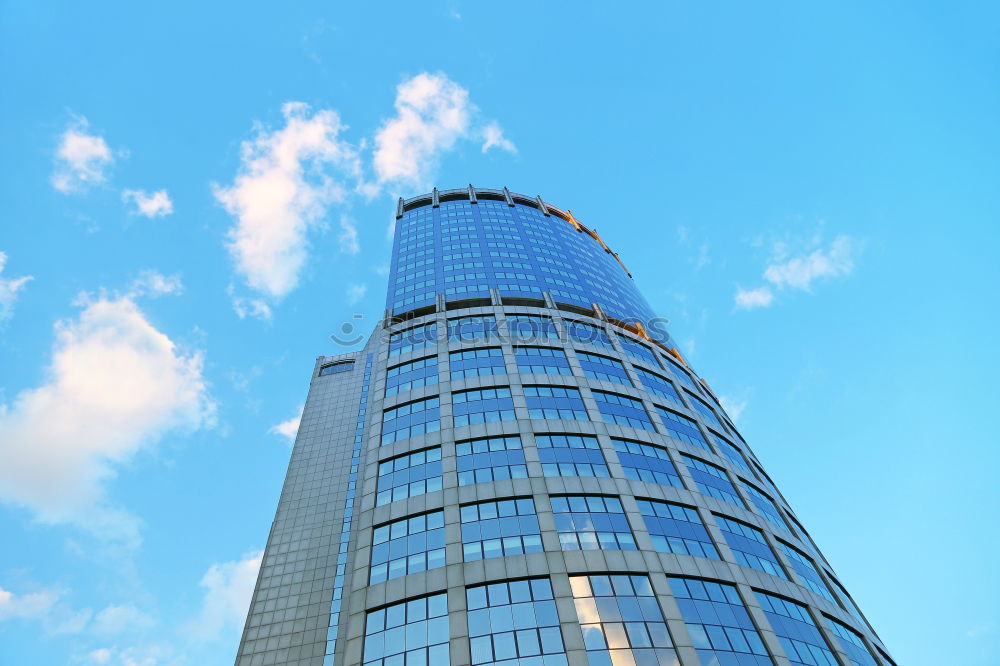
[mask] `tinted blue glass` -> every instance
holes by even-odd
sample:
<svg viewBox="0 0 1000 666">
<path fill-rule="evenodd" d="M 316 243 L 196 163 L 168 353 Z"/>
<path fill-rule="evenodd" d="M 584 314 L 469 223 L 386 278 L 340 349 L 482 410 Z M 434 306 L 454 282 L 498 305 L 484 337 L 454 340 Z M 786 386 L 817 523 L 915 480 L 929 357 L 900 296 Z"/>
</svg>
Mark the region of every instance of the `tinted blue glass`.
<svg viewBox="0 0 1000 666">
<path fill-rule="evenodd" d="M 507 315 L 506 320 L 508 328 L 508 332 L 511 337 L 529 341 L 553 340 L 558 339 L 558 333 L 551 318 L 546 316 L 522 314 L 524 315 Z"/>
<path fill-rule="evenodd" d="M 710 424 L 721 430 L 725 429 L 720 420 L 706 402 L 702 400 L 689 391 L 686 391 L 688 401 L 695 410 Z"/>
<path fill-rule="evenodd" d="M 413 573 L 444 566 L 445 562 L 445 549 L 444 516 L 443 511 L 436 511 L 394 521 L 374 528 L 371 555 L 370 582 L 374 584 Z"/>
<path fill-rule="evenodd" d="M 539 552 L 543 550 L 533 498 L 527 497 L 467 504 L 461 507 L 461 525 L 464 561 L 474 561 L 489 558 Z"/>
<path fill-rule="evenodd" d="M 506 373 L 503 353 L 501 347 L 488 347 L 450 352 L 449 357 L 451 380 L 481 376 L 502 375 Z"/>
<path fill-rule="evenodd" d="M 514 352 L 519 374 L 550 374 L 571 375 L 568 359 L 561 349 L 547 347 L 515 346 Z"/>
<path fill-rule="evenodd" d="M 515 419 L 514 407 L 509 387 L 496 387 L 456 392 L 452 394 L 453 412 L 455 428 L 472 424 L 496 422 Z"/>
<path fill-rule="evenodd" d="M 437 330 L 436 323 L 431 323 L 411 327 L 391 334 L 389 340 L 389 353 L 390 357 L 434 346 L 437 342 Z"/>
<path fill-rule="evenodd" d="M 777 526 L 787 531 L 791 531 L 774 502 L 758 489 L 750 484 L 743 482 L 743 486 L 750 496 L 751 500 L 762 516 Z"/>
<path fill-rule="evenodd" d="M 569 338 L 575 342 L 594 345 L 610 351 L 614 351 L 614 347 L 608 335 L 605 330 L 589 324 L 570 320 L 566 320 L 565 325 Z"/>
<path fill-rule="evenodd" d="M 828 617 L 826 619 L 829 627 L 836 636 L 841 648 L 849 656 L 852 666 L 878 666 L 877 662 L 858 633 L 837 621 Z"/>
<path fill-rule="evenodd" d="M 442 488 L 441 447 L 436 447 L 389 459 L 379 464 L 377 483 L 376 506 L 405 498 L 439 490 Z"/>
<path fill-rule="evenodd" d="M 655 373 L 643 369 L 639 367 L 634 368 L 644 388 L 655 395 L 665 398 L 677 405 L 684 406 L 676 390 L 669 380 Z"/>
<path fill-rule="evenodd" d="M 625 396 L 609 392 L 593 390 L 593 396 L 605 422 L 628 426 L 649 431 L 656 431 L 641 401 Z"/>
<path fill-rule="evenodd" d="M 699 556 L 714 559 L 719 559 L 717 551 L 702 521 L 695 509 L 677 504 L 652 500 L 636 500 L 655 549 L 659 552 L 666 552 Z"/>
<path fill-rule="evenodd" d="M 388 367 L 386 377 L 386 390 L 385 394 L 387 397 L 403 392 L 424 386 L 438 384 L 437 356 L 429 356 L 406 363 Z"/>
<path fill-rule="evenodd" d="M 781 643 L 786 655 L 793 664 L 805 666 L 840 666 L 805 606 L 762 592 L 756 592 L 757 598 L 773 630 Z"/>
<path fill-rule="evenodd" d="M 475 315 L 448 319 L 448 336 L 449 342 L 487 340 L 498 337 L 497 323 L 494 315 Z"/>
<path fill-rule="evenodd" d="M 752 475 L 752 471 L 739 449 L 727 440 L 712 432 L 712 438 L 717 447 L 728 460 L 748 473 Z"/>
<path fill-rule="evenodd" d="M 542 292 L 548 291 L 556 301 L 587 308 L 597 302 L 608 316 L 619 321 L 650 323 L 653 313 L 618 260 L 595 235 L 553 214 L 547 217 L 535 207 L 480 199 L 477 204 L 466 201 L 445 201 L 437 208 L 426 205 L 407 210 L 396 224 L 396 236 L 386 304 L 395 314 L 434 303 L 435 294 L 445 294 L 448 301 L 488 297 L 490 288 L 496 288 L 502 296 L 541 298 Z M 653 334 L 668 341 L 666 333 L 652 330 Z"/>
<path fill-rule="evenodd" d="M 698 488 L 702 493 L 744 508 L 744 505 L 730 481 L 725 471 L 721 468 L 696 458 L 682 454 L 682 458 Z"/>
<path fill-rule="evenodd" d="M 605 459 L 598 441 L 595 437 L 583 435 L 546 434 L 534 436 L 544 476 L 576 476 L 609 477 L 610 475 Z"/>
<path fill-rule="evenodd" d="M 677 362 L 670 358 L 663 356 L 660 357 L 665 361 L 664 366 L 665 367 L 672 371 L 673 376 L 677 378 L 681 383 L 693 391 L 698 392 L 695 383 L 688 374 L 686 370 L 681 367 Z"/>
<path fill-rule="evenodd" d="M 835 603 L 833 595 L 823 580 L 811 559 L 799 550 L 779 540 L 779 546 L 788 558 L 803 584 L 815 593 Z"/>
<path fill-rule="evenodd" d="M 741 565 L 780 577 L 787 578 L 777 558 L 767 542 L 762 532 L 751 526 L 724 516 L 716 515 L 716 520 L 735 558 Z"/>
<path fill-rule="evenodd" d="M 521 441 L 518 436 L 504 436 L 469 440 L 456 443 L 458 480 L 459 486 L 517 478 L 527 478 L 527 471 Z"/>
<path fill-rule="evenodd" d="M 622 334 L 618 334 L 618 339 L 624 351 L 635 359 L 657 369 L 659 365 L 653 352 L 645 345 L 634 341 L 626 337 Z"/>
<path fill-rule="evenodd" d="M 524 389 L 526 402 L 530 418 L 535 419 L 550 419 L 587 420 L 588 417 L 585 406 L 578 390 L 573 388 L 554 386 L 525 386 Z"/>
<path fill-rule="evenodd" d="M 678 664 L 677 656 L 657 601 L 647 577 L 626 575 L 581 575 L 570 577 L 570 582 L 587 652 L 590 666 L 634 665 L 641 666 Z"/>
<path fill-rule="evenodd" d="M 658 446 L 623 439 L 613 438 L 612 441 L 625 474 L 626 478 L 683 488 L 682 482 L 666 449 Z"/>
<path fill-rule="evenodd" d="M 449 644 L 449 626 L 447 612 L 447 593 L 442 593 L 389 605 L 381 609 L 368 612 L 366 617 L 363 662 L 363 666 L 424 666 L 450 663 Z"/>
<path fill-rule="evenodd" d="M 530 579 L 495 583 L 467 588 L 467 619 L 472 664 L 476 666 L 499 664 L 510 666 L 521 664 L 537 666 L 567 666 L 555 601 L 547 578 Z"/>
<path fill-rule="evenodd" d="M 328 364 L 321 367 L 319 373 L 320 376 L 324 376 L 346 372 L 353 370 L 354 366 L 354 361 L 346 361 L 344 362 L 340 362 Z"/>
<path fill-rule="evenodd" d="M 551 501 L 557 531 L 558 531 L 562 550 L 635 550 L 636 546 L 629 524 L 618 498 L 589 495 L 575 495 L 573 496 L 552 496 Z"/>
<path fill-rule="evenodd" d="M 702 664 L 721 664 L 737 666 L 769 666 L 773 664 L 759 635 L 734 586 L 706 581 L 668 577 L 671 588 Z"/>
<path fill-rule="evenodd" d="M 585 375 L 590 378 L 613 382 L 628 386 L 633 386 L 623 365 L 618 361 L 604 356 L 578 351 L 577 356 Z"/>
<path fill-rule="evenodd" d="M 440 429 L 439 398 L 435 397 L 412 401 L 384 411 L 381 440 L 381 444 L 384 445 L 410 437 L 431 432 L 435 432 Z"/>
<path fill-rule="evenodd" d="M 669 435 L 675 438 L 706 450 L 712 451 L 694 421 L 682 415 L 659 406 L 656 406 L 657 411 L 661 418 L 662 423 Z"/>
</svg>

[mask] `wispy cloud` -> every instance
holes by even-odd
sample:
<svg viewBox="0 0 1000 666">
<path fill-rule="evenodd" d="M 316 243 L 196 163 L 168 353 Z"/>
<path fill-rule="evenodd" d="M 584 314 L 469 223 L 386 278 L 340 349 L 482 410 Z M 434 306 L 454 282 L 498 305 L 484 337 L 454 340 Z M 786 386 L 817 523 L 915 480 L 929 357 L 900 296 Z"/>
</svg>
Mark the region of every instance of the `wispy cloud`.
<svg viewBox="0 0 1000 666">
<path fill-rule="evenodd" d="M 130 285 L 127 294 L 132 298 L 143 296 L 177 295 L 183 292 L 183 286 L 180 276 L 176 274 L 168 276 L 154 270 L 142 270 L 139 275 Z"/>
<path fill-rule="evenodd" d="M 733 421 L 734 423 L 739 421 L 741 416 L 748 405 L 748 400 L 729 396 L 720 395 L 719 400 L 722 406 L 725 411 Z"/>
<path fill-rule="evenodd" d="M 40 386 L 22 391 L 11 404 L 0 407 L 0 499 L 29 509 L 44 523 L 76 523 L 103 537 L 135 544 L 139 538 L 136 518 L 110 504 L 105 496 L 105 486 L 125 462 L 172 430 L 190 431 L 212 424 L 215 406 L 202 373 L 203 359 L 200 352 L 181 352 L 173 341 L 151 324 L 131 295 L 81 295 L 79 316 L 55 324 L 56 339 L 46 379 Z"/>
<path fill-rule="evenodd" d="M 366 294 L 367 290 L 367 284 L 350 284 L 348 287 L 346 292 L 348 303 L 352 305 L 356 304 L 362 300 Z"/>
<path fill-rule="evenodd" d="M 126 204 L 133 203 L 132 214 L 140 215 L 150 218 L 163 217 L 173 213 L 173 203 L 168 194 L 167 190 L 163 189 L 151 193 L 141 190 L 124 189 L 122 193 L 122 199 Z"/>
<path fill-rule="evenodd" d="M 0 326 L 13 315 L 13 309 L 20 292 L 33 278 L 32 276 L 25 276 L 7 279 L 0 275 Z M 0 251 L 0 274 L 2 274 L 6 265 L 8 258 L 6 252 Z"/>
<path fill-rule="evenodd" d="M 495 147 L 511 153 L 516 153 L 517 149 L 513 142 L 506 138 L 498 123 L 494 121 L 488 124 L 483 130 L 483 143 L 481 147 L 481 152 L 484 153 Z"/>
<path fill-rule="evenodd" d="M 340 218 L 340 226 L 341 232 L 339 236 L 340 251 L 347 254 L 358 254 L 361 250 L 359 241 L 357 228 L 350 219 L 345 215 Z"/>
<path fill-rule="evenodd" d="M 299 428 L 303 412 L 304 406 L 300 406 L 296 415 L 289 419 L 273 426 L 269 430 L 270 433 L 279 435 L 285 438 L 290 442 L 294 441 Z"/>
<path fill-rule="evenodd" d="M 862 242 L 847 235 L 837 235 L 827 248 L 820 247 L 791 256 L 785 243 L 774 244 L 772 259 L 763 272 L 763 278 L 768 284 L 748 289 L 738 287 L 733 300 L 737 307 L 743 309 L 752 309 L 771 306 L 775 301 L 776 291 L 791 289 L 809 292 L 815 282 L 848 276 L 853 272 L 856 260 L 862 248 Z"/>
<path fill-rule="evenodd" d="M 205 590 L 199 617 L 189 627 L 191 634 L 199 640 L 206 641 L 218 638 L 221 632 L 228 628 L 237 628 L 242 626 L 247 616 L 263 554 L 262 550 L 246 554 L 241 560 L 212 564 L 199 583 Z"/>
<path fill-rule="evenodd" d="M 103 137 L 89 133 L 89 124 L 86 118 L 80 116 L 75 118 L 61 135 L 55 158 L 55 168 L 50 181 L 56 190 L 65 194 L 83 192 L 96 185 L 104 183 L 106 179 L 106 170 L 114 161 L 114 155 Z"/>
<path fill-rule="evenodd" d="M 337 113 L 330 110 L 311 111 L 304 103 L 290 102 L 283 105 L 284 127 L 271 131 L 258 126 L 256 137 L 242 143 L 242 159 L 239 173 L 230 187 L 213 186 L 215 197 L 236 220 L 228 235 L 228 247 L 238 271 L 253 290 L 272 302 L 280 300 L 296 286 L 307 255 L 308 230 L 321 224 L 330 204 L 344 200 L 347 193 L 337 174 L 355 173 L 359 170 L 357 154 L 351 146 L 338 137 L 344 127 Z"/>
<path fill-rule="evenodd" d="M 85 628 L 93 615 L 90 609 L 74 609 L 65 601 L 66 591 L 60 588 L 50 587 L 30 592 L 17 594 L 0 587 L 0 622 L 19 620 L 40 622 L 45 632 L 51 635 L 76 634 Z"/>
</svg>

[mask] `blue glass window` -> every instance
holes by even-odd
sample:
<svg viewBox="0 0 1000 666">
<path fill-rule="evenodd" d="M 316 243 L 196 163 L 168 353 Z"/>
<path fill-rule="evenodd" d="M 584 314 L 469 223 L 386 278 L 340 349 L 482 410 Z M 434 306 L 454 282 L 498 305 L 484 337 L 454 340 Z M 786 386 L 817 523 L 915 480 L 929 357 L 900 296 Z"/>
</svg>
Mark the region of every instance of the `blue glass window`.
<svg viewBox="0 0 1000 666">
<path fill-rule="evenodd" d="M 488 423 L 515 419 L 515 412 L 510 390 L 506 387 L 497 387 L 455 392 L 452 395 L 454 421 L 455 427 L 481 423 Z"/>
<path fill-rule="evenodd" d="M 588 420 L 588 415 L 578 389 L 557 386 L 525 386 L 524 390 L 530 419 L 537 419 Z"/>
<path fill-rule="evenodd" d="M 381 444 L 385 445 L 411 437 L 426 433 L 439 431 L 440 427 L 439 397 L 434 397 L 408 402 L 383 412 Z"/>
<path fill-rule="evenodd" d="M 514 346 L 514 352 L 519 372 L 523 374 L 549 374 L 572 375 L 565 352 L 560 349 L 545 347 Z"/>
<path fill-rule="evenodd" d="M 659 375 L 645 370 L 639 367 L 633 367 L 638 376 L 644 388 L 655 395 L 665 398 L 677 405 L 683 406 L 680 398 L 676 390 L 669 380 Z"/>
<path fill-rule="evenodd" d="M 698 488 L 702 493 L 744 508 L 744 506 L 724 469 L 700 459 L 682 454 L 682 458 Z"/>
<path fill-rule="evenodd" d="M 666 449 L 658 446 L 615 438 L 611 438 L 626 477 L 631 479 L 683 488 L 682 482 Z"/>
<path fill-rule="evenodd" d="M 672 373 L 680 382 L 693 391 L 697 391 L 696 385 L 685 369 L 682 368 L 678 363 L 667 357 L 662 357 L 666 361 L 666 365 L 672 372 Z"/>
<path fill-rule="evenodd" d="M 776 556 L 767 542 L 763 532 L 749 525 L 721 515 L 716 514 L 716 520 L 735 558 L 741 565 L 776 576 L 787 579 L 785 574 Z"/>
<path fill-rule="evenodd" d="M 429 356 L 406 363 L 389 367 L 386 376 L 386 397 L 424 386 L 438 384 L 437 356 Z"/>
<path fill-rule="evenodd" d="M 522 314 L 524 315 L 507 315 L 506 319 L 509 333 L 512 336 L 531 340 L 558 339 L 558 333 L 551 318 L 546 316 Z"/>
<path fill-rule="evenodd" d="M 590 666 L 634 665 L 643 666 L 678 664 L 678 659 L 660 608 L 647 576 L 630 575 L 578 575 L 569 577 Z"/>
<path fill-rule="evenodd" d="M 634 358 L 639 360 L 655 368 L 659 367 L 656 357 L 650 349 L 644 345 L 633 341 L 627 338 L 623 335 L 618 335 L 619 341 L 624 351 Z"/>
<path fill-rule="evenodd" d="M 735 586 L 699 580 L 667 577 L 701 663 L 740 666 L 771 666 L 773 663 L 739 595 Z"/>
<path fill-rule="evenodd" d="M 753 474 L 743 455 L 738 448 L 725 439 L 715 433 L 710 431 L 713 439 L 717 447 L 728 460 L 748 473 Z"/>
<path fill-rule="evenodd" d="M 449 628 L 446 592 L 433 595 L 397 603 L 378 610 L 368 612 L 366 618 L 363 658 L 363 666 L 420 666 L 450 664 L 449 643 Z"/>
<path fill-rule="evenodd" d="M 390 357 L 437 345 L 437 323 L 433 322 L 411 328 L 391 334 L 389 340 L 389 353 Z"/>
<path fill-rule="evenodd" d="M 799 578 L 808 589 L 836 604 L 833 596 L 811 559 L 799 550 L 784 542 L 779 540 L 779 546 L 789 559 Z"/>
<path fill-rule="evenodd" d="M 571 340 L 581 343 L 590 344 L 603 348 L 610 351 L 614 351 L 614 347 L 605 331 L 595 326 L 581 322 L 566 320 L 565 324 L 567 332 Z"/>
<path fill-rule="evenodd" d="M 388 459 L 379 464 L 377 483 L 376 506 L 378 506 L 409 497 L 436 491 L 442 489 L 442 479 L 441 450 L 439 446 Z"/>
<path fill-rule="evenodd" d="M 483 502 L 461 506 L 461 527 L 464 558 L 466 562 L 496 557 L 542 552 L 542 544 L 533 498 L 526 497 Z"/>
<path fill-rule="evenodd" d="M 371 555 L 370 582 L 374 584 L 406 575 L 444 566 L 445 562 L 444 512 L 440 510 L 394 521 L 374 528 Z"/>
<path fill-rule="evenodd" d="M 520 437 L 516 436 L 509 436 L 485 438 L 456 442 L 457 465 L 459 486 L 518 478 L 527 478 L 527 471 Z"/>
<path fill-rule="evenodd" d="M 689 391 L 686 391 L 688 401 L 691 405 L 709 424 L 714 426 L 719 429 L 725 429 L 715 413 L 706 402 L 702 400 Z"/>
<path fill-rule="evenodd" d="M 463 341 L 486 340 L 498 337 L 496 318 L 492 315 L 475 315 L 448 319 L 448 336 L 449 342 Z"/>
<path fill-rule="evenodd" d="M 599 355 L 578 351 L 577 356 L 585 375 L 589 378 L 613 382 L 628 386 L 633 386 L 625 369 L 619 361 Z"/>
<path fill-rule="evenodd" d="M 704 449 L 711 452 L 711 449 L 693 420 L 666 408 L 656 406 L 657 411 L 661 418 L 661 422 L 669 435 L 674 438 Z"/>
<path fill-rule="evenodd" d="M 750 484 L 743 482 L 743 486 L 750 496 L 752 501 L 762 516 L 772 523 L 786 531 L 791 531 L 774 502 L 767 496 L 758 489 Z"/>
<path fill-rule="evenodd" d="M 343 361 L 322 365 L 319 371 L 319 376 L 324 376 L 341 373 L 353 370 L 354 366 L 354 360 L 347 361 Z"/>
<path fill-rule="evenodd" d="M 841 648 L 848 656 L 853 666 L 878 666 L 877 662 L 865 644 L 860 634 L 836 620 L 826 617 L 829 628 L 836 636 Z"/>
<path fill-rule="evenodd" d="M 481 585 L 467 588 L 467 614 L 471 661 L 474 666 L 513 666 L 519 664 L 535 666 L 566 666 L 567 664 L 556 605 L 548 578 L 529 579 Z"/>
<path fill-rule="evenodd" d="M 762 592 L 755 592 L 759 603 L 791 663 L 803 666 L 840 666 L 805 606 Z"/>
<path fill-rule="evenodd" d="M 576 495 L 572 496 L 551 496 L 552 508 L 562 550 L 635 550 L 636 546 L 630 527 L 621 504 L 617 498 L 592 495 Z"/>
<path fill-rule="evenodd" d="M 655 551 L 691 555 L 715 559 L 720 559 L 712 540 L 696 510 L 682 505 L 660 501 L 637 499 L 637 503 L 654 547 Z"/>
<path fill-rule="evenodd" d="M 628 426 L 649 431 L 656 431 L 641 401 L 625 396 L 609 392 L 594 390 L 592 393 L 605 422 Z"/>
<path fill-rule="evenodd" d="M 449 354 L 449 361 L 452 380 L 472 377 L 502 375 L 506 373 L 503 353 L 501 347 L 482 348 L 454 351 Z"/>
<path fill-rule="evenodd" d="M 584 435 L 562 434 L 535 435 L 535 439 L 544 476 L 572 476 L 609 477 L 610 475 L 602 450 L 596 437 Z"/>
</svg>

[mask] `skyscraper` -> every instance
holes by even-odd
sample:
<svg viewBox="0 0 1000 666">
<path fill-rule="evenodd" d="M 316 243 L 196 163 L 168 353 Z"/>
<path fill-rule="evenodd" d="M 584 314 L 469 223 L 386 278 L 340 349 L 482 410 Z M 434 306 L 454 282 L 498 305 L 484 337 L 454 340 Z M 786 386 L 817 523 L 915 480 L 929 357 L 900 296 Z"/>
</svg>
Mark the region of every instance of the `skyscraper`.
<svg viewBox="0 0 1000 666">
<path fill-rule="evenodd" d="M 679 664 L 683 666 L 793 664 L 894 666 L 880 641 L 703 379 L 692 371 L 635 286 L 624 264 L 595 231 L 537 197 L 470 187 L 399 200 L 385 316 L 361 351 L 317 359 L 303 416 L 239 650 L 236 666 L 417 666 L 519 664 L 527 666 Z"/>
</svg>

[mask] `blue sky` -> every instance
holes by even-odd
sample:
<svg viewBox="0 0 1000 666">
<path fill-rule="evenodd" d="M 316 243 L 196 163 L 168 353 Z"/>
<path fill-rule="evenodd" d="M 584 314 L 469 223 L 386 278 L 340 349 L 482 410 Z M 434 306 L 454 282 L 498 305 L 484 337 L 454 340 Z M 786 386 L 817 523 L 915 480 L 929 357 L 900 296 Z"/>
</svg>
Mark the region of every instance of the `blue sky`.
<svg viewBox="0 0 1000 666">
<path fill-rule="evenodd" d="M 998 440 L 988 416 L 995 410 L 998 208 L 998 11 L 987 3 L 791 3 L 507 4 L 502 11 L 479 3 L 450 2 L 365 8 L 363 3 L 165 3 L 11 3 L 0 6 L 2 193 L 0 201 L 0 492 L 0 664 L 229 665 L 290 452 L 289 427 L 301 406 L 314 356 L 342 352 L 329 338 L 346 320 L 368 331 L 382 311 L 394 196 L 471 183 L 540 195 L 594 227 L 621 256 L 696 368 L 724 398 L 746 437 L 901 665 L 1000 662 L 1000 612 L 996 563 Z"/>
</svg>

